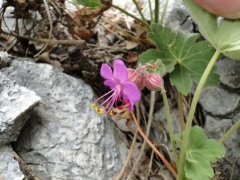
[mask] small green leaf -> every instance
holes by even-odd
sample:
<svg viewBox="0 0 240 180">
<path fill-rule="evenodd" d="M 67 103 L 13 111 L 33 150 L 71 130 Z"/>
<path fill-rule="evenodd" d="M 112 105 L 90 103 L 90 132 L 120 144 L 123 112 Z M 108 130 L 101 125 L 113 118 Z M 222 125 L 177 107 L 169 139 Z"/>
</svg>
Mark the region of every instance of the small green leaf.
<svg viewBox="0 0 240 180">
<path fill-rule="evenodd" d="M 179 30 L 176 35 L 172 31 L 170 28 L 161 26 L 163 25 L 153 24 L 151 27 L 152 32 L 148 33 L 148 38 L 157 46 L 158 50 L 151 49 L 145 52 L 140 55 L 140 63 L 143 64 L 149 63 L 149 61 L 156 61 L 159 59 L 162 61 L 166 69 L 166 73 L 171 73 L 170 83 L 175 86 L 182 94 L 186 95 L 190 92 L 192 84 L 192 80 L 198 83 L 204 71 L 213 55 L 215 51 L 210 45 L 210 44 L 204 41 L 196 43 L 196 42 L 200 34 L 193 33 L 189 33 Z M 219 75 L 215 74 L 216 67 L 214 67 L 211 72 L 204 86 L 216 86 L 219 82 Z"/>
<path fill-rule="evenodd" d="M 198 126 L 194 126 L 193 129 L 192 127 L 189 135 L 189 138 L 188 149 L 195 149 L 203 145 L 204 142 L 206 138 L 206 136 L 203 130 Z"/>
<path fill-rule="evenodd" d="M 91 10 L 93 10 L 99 7 L 100 7 L 104 6 L 98 1 L 100 0 L 76 0 L 76 3 L 79 4 L 83 5 L 83 6 L 87 7 Z"/>
<path fill-rule="evenodd" d="M 174 140 L 178 145 L 180 148 L 182 146 L 182 142 L 183 138 L 182 134 L 175 134 L 174 136 Z"/>
<path fill-rule="evenodd" d="M 223 156 L 225 152 L 225 150 L 224 146 L 220 143 L 212 139 L 210 139 L 206 140 L 206 136 L 202 128 L 198 127 L 199 126 L 194 126 L 190 131 L 189 140 L 187 149 L 186 154 L 186 164 L 185 162 L 184 168 L 185 174 L 188 179 L 195 180 L 208 180 L 214 176 L 214 173 L 210 163 L 212 163 Z"/>
<path fill-rule="evenodd" d="M 156 73 L 160 75 L 161 76 L 165 75 L 166 73 L 166 68 L 163 62 L 159 59 L 156 60 L 158 61 L 150 61 L 147 63 L 151 64 L 155 64 L 158 66 L 155 68 L 147 68 L 147 71 L 150 73 Z"/>
<path fill-rule="evenodd" d="M 159 59 L 155 62 L 157 64 L 157 68 L 156 68 L 154 73 L 156 73 L 162 76 L 164 76 L 166 73 L 166 68 L 163 62 Z"/>
<path fill-rule="evenodd" d="M 176 62 L 170 59 L 164 58 L 166 59 L 160 58 L 164 56 L 164 53 L 166 57 L 167 55 L 167 54 L 163 52 L 153 49 L 150 49 L 140 55 L 140 60 L 139 62 L 143 65 L 149 63 L 151 61 L 157 61 L 159 58 L 163 62 L 165 66 L 166 72 L 171 73 L 174 69 L 174 65 L 175 67 Z"/>
<path fill-rule="evenodd" d="M 231 58 L 238 60 L 240 60 L 240 19 L 231 20 L 225 18 L 219 22 L 218 21 L 218 17 L 214 15 L 211 14 L 200 7 L 191 0 L 183 0 L 184 4 L 186 5 L 189 10 L 190 14 L 193 19 L 198 25 L 199 29 L 201 33 L 212 45 L 216 49 L 220 50 L 223 54 Z"/>
</svg>

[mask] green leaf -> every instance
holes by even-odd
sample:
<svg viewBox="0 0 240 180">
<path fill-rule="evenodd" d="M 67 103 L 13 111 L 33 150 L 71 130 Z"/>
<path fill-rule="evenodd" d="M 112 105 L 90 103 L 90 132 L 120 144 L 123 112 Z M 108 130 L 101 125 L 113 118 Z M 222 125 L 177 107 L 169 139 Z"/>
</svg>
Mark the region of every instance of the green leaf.
<svg viewBox="0 0 240 180">
<path fill-rule="evenodd" d="M 198 126 L 193 126 L 195 127 L 191 128 L 190 132 L 189 137 L 188 149 L 194 149 L 200 147 L 202 145 L 203 145 L 204 142 L 206 138 L 206 136 L 203 130 Z"/>
<path fill-rule="evenodd" d="M 174 140 L 178 145 L 180 148 L 182 146 L 182 142 L 183 138 L 182 134 L 175 134 L 174 136 Z"/>
<path fill-rule="evenodd" d="M 104 6 L 98 1 L 100 0 L 76 0 L 76 3 L 79 4 L 83 5 L 83 6 L 87 7 L 91 10 L 93 10 L 99 7 L 100 7 Z"/>
<path fill-rule="evenodd" d="M 202 128 L 198 127 L 199 126 L 194 126 L 190 131 L 189 140 L 187 149 L 186 154 L 186 162 L 184 166 L 184 168 L 185 174 L 188 179 L 195 180 L 208 180 L 214 176 L 214 173 L 210 163 L 212 163 L 223 156 L 225 152 L 225 150 L 224 146 L 220 143 L 212 139 L 207 139 L 206 141 L 206 136 Z"/>
<path fill-rule="evenodd" d="M 178 90 L 183 94 L 186 95 L 191 91 L 192 81 L 198 83 L 209 61 L 212 57 L 215 51 L 210 45 L 210 44 L 204 41 L 196 43 L 196 42 L 200 34 L 193 33 L 189 33 L 179 30 L 176 35 L 172 31 L 170 28 L 161 26 L 163 25 L 153 24 L 151 27 L 152 32 L 148 33 L 148 38 L 157 46 L 158 50 L 151 49 L 145 52 L 140 55 L 140 63 L 143 64 L 149 63 L 149 61 L 155 61 L 161 59 L 166 68 L 166 72 L 171 73 L 171 77 L 170 81 L 172 85 L 176 86 Z M 214 67 L 211 72 L 204 86 L 216 86 L 219 82 L 219 75 L 212 73 L 217 69 Z"/>
<path fill-rule="evenodd" d="M 147 63 L 151 64 L 155 64 L 158 66 L 155 68 L 147 68 L 147 71 L 150 73 L 156 73 L 160 75 L 161 76 L 165 75 L 166 73 L 166 68 L 163 62 L 159 59 L 156 60 L 158 61 L 150 61 Z"/>
<path fill-rule="evenodd" d="M 176 63 L 176 62 L 170 59 L 166 59 L 166 58 L 164 59 L 160 57 L 164 56 L 164 53 L 160 51 L 154 49 L 150 49 L 140 55 L 140 60 L 139 62 L 143 65 L 149 63 L 151 61 L 157 61 L 159 58 L 164 63 L 166 72 L 171 73 L 173 70 Z"/>
<path fill-rule="evenodd" d="M 240 60 L 240 19 L 233 20 L 227 19 L 225 18 L 218 23 L 217 20 L 218 22 L 217 16 L 211 14 L 203 9 L 197 5 L 191 0 L 183 0 L 184 4 L 186 5 L 189 10 L 190 14 L 193 19 L 198 25 L 199 29 L 201 33 L 212 45 L 216 49 L 220 50 L 223 54 L 231 58 L 238 60 Z"/>
<path fill-rule="evenodd" d="M 159 58 L 156 62 L 158 66 L 157 67 L 155 71 L 155 73 L 156 73 L 162 76 L 166 74 L 166 68 L 163 62 L 162 62 Z"/>
</svg>

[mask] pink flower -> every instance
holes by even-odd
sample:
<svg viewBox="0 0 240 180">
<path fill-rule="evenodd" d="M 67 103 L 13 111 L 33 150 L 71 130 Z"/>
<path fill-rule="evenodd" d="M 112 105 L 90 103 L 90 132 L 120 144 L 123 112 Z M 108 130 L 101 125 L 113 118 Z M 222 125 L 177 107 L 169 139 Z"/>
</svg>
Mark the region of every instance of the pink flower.
<svg viewBox="0 0 240 180">
<path fill-rule="evenodd" d="M 152 91 L 158 91 L 162 89 L 163 87 L 163 80 L 161 76 L 155 73 L 149 73 L 147 77 L 146 78 L 145 83 L 147 88 Z"/>
<path fill-rule="evenodd" d="M 135 83 L 139 89 L 143 89 L 145 86 L 145 79 L 148 73 L 145 68 L 145 67 L 142 66 L 136 69 L 127 68 L 128 74 L 128 81 L 131 81 Z"/>
<path fill-rule="evenodd" d="M 119 107 L 123 108 L 128 108 L 128 110 L 132 111 L 133 109 L 134 103 L 139 101 L 141 96 L 141 93 L 137 86 L 132 82 L 128 81 L 128 73 L 127 69 L 122 60 L 116 60 L 114 61 L 114 65 L 113 72 L 109 65 L 105 63 L 103 64 L 102 65 L 100 73 L 102 77 L 106 79 L 104 82 L 104 85 L 109 86 L 111 90 L 107 93 L 100 97 L 93 103 L 92 107 L 100 114 L 106 113 L 111 115 L 113 106 L 115 104 L 120 101 L 123 105 Z M 111 94 L 104 102 L 100 104 L 100 108 L 96 105 L 97 101 L 110 94 Z"/>
<path fill-rule="evenodd" d="M 235 19 L 240 18 L 240 0 L 193 0 L 193 1 L 207 11 L 213 14 L 224 17 L 231 19 Z"/>
<path fill-rule="evenodd" d="M 161 76 L 156 73 L 150 73 L 146 70 L 148 69 L 150 70 L 154 69 L 153 70 L 157 68 L 157 64 L 155 63 L 151 64 L 147 64 L 143 66 L 141 66 L 136 69 L 134 69 L 128 68 L 128 80 L 134 82 L 137 86 L 139 89 L 143 89 L 145 86 L 151 91 L 158 91 L 162 90 L 163 86 L 163 80 Z"/>
</svg>

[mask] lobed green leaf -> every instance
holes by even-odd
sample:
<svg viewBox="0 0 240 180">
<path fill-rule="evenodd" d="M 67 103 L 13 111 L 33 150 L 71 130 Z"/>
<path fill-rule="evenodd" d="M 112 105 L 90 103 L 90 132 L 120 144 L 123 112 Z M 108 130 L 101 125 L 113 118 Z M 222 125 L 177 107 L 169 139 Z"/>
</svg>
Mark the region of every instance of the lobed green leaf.
<svg viewBox="0 0 240 180">
<path fill-rule="evenodd" d="M 240 60 L 240 19 L 231 20 L 229 19 L 224 18 L 224 19 L 218 22 L 218 20 L 219 20 L 217 16 L 211 14 L 200 7 L 191 0 L 183 0 L 184 4 L 186 5 L 189 10 L 190 14 L 193 19 L 198 25 L 200 31 L 203 36 L 211 43 L 214 48 L 219 50 L 225 55 L 231 58 L 238 60 Z"/>
<path fill-rule="evenodd" d="M 153 24 L 151 27 L 152 32 L 148 33 L 148 38 L 157 46 L 157 50 L 153 49 L 148 50 L 140 55 L 140 63 L 143 64 L 149 63 L 149 61 L 157 61 L 159 58 L 165 66 L 166 73 L 171 73 L 170 83 L 175 86 L 182 94 L 186 95 L 191 91 L 192 81 L 198 83 L 209 61 L 213 55 L 215 51 L 210 45 L 210 44 L 204 41 L 196 43 L 197 39 L 199 38 L 199 34 L 193 33 L 184 32 L 180 30 L 175 34 L 170 28 L 161 26 L 163 25 Z M 204 86 L 216 86 L 219 82 L 219 75 L 215 74 L 216 67 L 214 67 L 211 72 Z"/>
<path fill-rule="evenodd" d="M 191 128 L 190 133 L 188 145 L 186 153 L 186 162 L 184 166 L 184 168 L 185 174 L 188 179 L 195 180 L 208 180 L 214 176 L 214 173 L 210 163 L 212 163 L 223 156 L 225 152 L 225 150 L 224 146 L 220 143 L 212 139 L 206 139 L 205 133 L 204 133 L 203 129 L 197 126 L 193 126 L 195 127 Z"/>
</svg>

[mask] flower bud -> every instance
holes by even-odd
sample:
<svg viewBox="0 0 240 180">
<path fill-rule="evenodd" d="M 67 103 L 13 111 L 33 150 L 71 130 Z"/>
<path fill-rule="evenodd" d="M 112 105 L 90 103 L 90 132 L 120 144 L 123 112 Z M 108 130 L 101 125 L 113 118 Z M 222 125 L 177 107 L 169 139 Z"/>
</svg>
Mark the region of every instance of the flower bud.
<svg viewBox="0 0 240 180">
<path fill-rule="evenodd" d="M 158 91 L 162 89 L 163 84 L 163 80 L 161 76 L 155 73 L 149 73 L 151 74 L 148 74 L 147 78 L 146 76 L 145 84 L 148 89 L 152 91 Z"/>
<path fill-rule="evenodd" d="M 213 14 L 224 17 L 231 19 L 236 19 L 240 18 L 240 1 L 238 0 L 193 0 L 193 1 L 207 11 Z"/>
<path fill-rule="evenodd" d="M 145 86 L 145 76 L 143 76 L 140 74 L 139 73 L 137 70 L 129 68 L 127 68 L 128 74 L 128 81 L 131 81 L 135 83 L 139 89 L 143 89 Z"/>
</svg>

